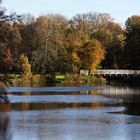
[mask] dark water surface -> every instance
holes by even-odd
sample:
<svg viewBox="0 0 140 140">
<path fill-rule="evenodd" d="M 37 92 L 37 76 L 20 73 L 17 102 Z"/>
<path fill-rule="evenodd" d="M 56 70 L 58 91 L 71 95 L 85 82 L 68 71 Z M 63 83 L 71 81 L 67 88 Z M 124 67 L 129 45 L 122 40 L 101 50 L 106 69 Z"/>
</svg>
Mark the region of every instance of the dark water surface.
<svg viewBox="0 0 140 140">
<path fill-rule="evenodd" d="M 120 87 L 99 87 L 95 90 L 86 88 L 86 92 L 85 90 L 78 91 L 78 90 L 71 90 L 67 91 L 68 87 L 62 89 L 61 86 L 61 90 L 53 92 L 53 90 L 40 92 L 40 89 L 36 92 L 26 90 L 26 92 L 21 91 L 11 92 L 8 93 L 8 98 L 11 103 L 0 103 L 0 140 L 93 140 L 140 140 L 140 88 Z M 1 94 L 5 92 L 5 90 L 1 90 Z M 78 89 L 82 89 L 84 88 L 78 87 Z"/>
</svg>

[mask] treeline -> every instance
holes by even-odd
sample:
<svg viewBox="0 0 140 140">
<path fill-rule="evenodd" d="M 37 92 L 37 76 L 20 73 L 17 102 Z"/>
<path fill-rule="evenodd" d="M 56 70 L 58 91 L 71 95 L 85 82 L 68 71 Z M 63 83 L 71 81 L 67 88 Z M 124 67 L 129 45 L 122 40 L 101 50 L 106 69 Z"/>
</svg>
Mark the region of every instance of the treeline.
<svg viewBox="0 0 140 140">
<path fill-rule="evenodd" d="M 31 64 L 33 73 L 44 73 L 42 74 L 59 72 L 62 73 L 75 73 L 82 69 L 94 70 L 98 68 L 109 69 L 140 69 L 140 16 L 133 16 L 129 18 L 126 22 L 125 27 L 122 28 L 119 24 L 115 23 L 109 14 L 103 13 L 95 13 L 79 14 L 70 19 L 66 19 L 64 16 L 51 14 L 42 16 L 35 18 L 29 14 L 22 15 L 18 15 L 14 13 L 10 15 L 5 15 L 5 10 L 0 6 L 0 73 L 18 73 L 25 69 L 21 67 L 21 63 L 20 59 L 21 55 L 25 57 L 26 60 L 28 56 L 29 63 Z"/>
</svg>

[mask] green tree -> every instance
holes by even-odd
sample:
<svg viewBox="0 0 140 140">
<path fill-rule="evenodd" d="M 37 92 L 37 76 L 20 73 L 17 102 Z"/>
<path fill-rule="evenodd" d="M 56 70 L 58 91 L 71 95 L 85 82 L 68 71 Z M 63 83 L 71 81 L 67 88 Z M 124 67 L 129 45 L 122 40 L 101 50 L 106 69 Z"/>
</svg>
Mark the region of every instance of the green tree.
<svg viewBox="0 0 140 140">
<path fill-rule="evenodd" d="M 128 18 L 125 25 L 126 25 L 125 34 L 125 44 L 124 53 L 125 63 L 125 67 L 131 69 L 140 69 L 140 62 L 139 64 L 140 60 L 140 16 L 133 16 L 129 18 Z"/>
<path fill-rule="evenodd" d="M 120 68 L 122 64 L 121 65 L 122 60 L 121 62 L 122 56 L 122 49 L 123 49 L 121 44 L 122 42 L 120 38 L 123 34 L 123 30 L 121 29 L 120 25 L 117 24 L 113 22 L 108 21 L 108 24 L 107 22 L 105 27 L 104 25 L 103 27 L 99 29 L 94 31 L 92 35 L 92 38 L 94 38 L 100 41 L 103 45 L 105 49 L 105 58 L 103 62 L 102 63 L 102 67 L 105 68 L 111 69 L 112 68 Z"/>
</svg>

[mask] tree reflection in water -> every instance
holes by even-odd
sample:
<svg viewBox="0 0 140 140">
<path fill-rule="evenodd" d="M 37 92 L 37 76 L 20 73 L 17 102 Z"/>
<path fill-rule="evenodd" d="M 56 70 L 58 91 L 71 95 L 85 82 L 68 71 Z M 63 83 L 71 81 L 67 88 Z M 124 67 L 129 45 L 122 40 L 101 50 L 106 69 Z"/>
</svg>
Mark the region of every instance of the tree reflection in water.
<svg viewBox="0 0 140 140">
<path fill-rule="evenodd" d="M 12 140 L 11 134 L 10 131 L 10 126 L 9 128 L 10 120 L 9 115 L 7 111 L 9 110 L 9 101 L 6 90 L 4 89 L 6 88 L 0 88 L 0 140 Z"/>
<path fill-rule="evenodd" d="M 9 116 L 7 112 L 3 112 L 1 113 L 0 114 L 0 140 L 12 140 L 11 132 L 10 129 L 9 124 L 10 126 L 10 120 Z"/>
<path fill-rule="evenodd" d="M 6 92 L 5 88 L 0 88 L 0 104 L 1 102 L 8 103 L 9 103 L 9 100 L 7 96 L 7 92 Z"/>
<path fill-rule="evenodd" d="M 98 94 L 100 94 L 111 99 L 111 98 L 116 100 L 112 100 L 114 101 L 118 104 L 116 105 L 124 106 L 125 108 L 125 110 L 118 112 L 111 112 L 113 113 L 122 114 L 126 114 L 131 115 L 140 116 L 140 88 L 132 87 L 119 87 L 115 86 L 117 87 L 110 87 L 112 88 L 101 90 L 103 91 L 98 91 Z"/>
</svg>

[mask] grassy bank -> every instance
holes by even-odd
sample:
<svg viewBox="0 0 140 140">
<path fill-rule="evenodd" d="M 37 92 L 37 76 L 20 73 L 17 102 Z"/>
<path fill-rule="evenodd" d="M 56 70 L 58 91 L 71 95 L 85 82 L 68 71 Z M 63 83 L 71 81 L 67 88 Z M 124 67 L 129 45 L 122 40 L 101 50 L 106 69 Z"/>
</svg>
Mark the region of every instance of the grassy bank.
<svg viewBox="0 0 140 140">
<path fill-rule="evenodd" d="M 1 74 L 0 77 L 0 87 L 11 86 L 22 86 L 26 87 L 33 86 L 33 87 L 38 86 L 45 86 L 46 81 L 46 77 L 43 75 L 35 74 L 37 75 L 32 75 L 31 78 L 28 79 L 21 76 L 22 75 L 14 74 L 6 74 L 8 75 Z"/>
<path fill-rule="evenodd" d="M 97 77 L 89 75 L 88 76 L 84 75 L 74 74 L 67 74 L 63 77 L 65 78 L 61 81 L 63 84 L 69 84 L 73 85 L 77 84 L 82 85 L 82 84 L 87 85 L 100 85 L 98 84 L 102 85 L 105 85 L 106 83 L 106 79 L 105 79 L 101 77 Z"/>
<path fill-rule="evenodd" d="M 59 83 L 65 85 L 100 85 L 105 85 L 107 80 L 101 77 L 90 76 L 75 74 L 68 74 L 62 75 L 58 74 L 53 77 L 52 77 L 49 75 L 46 76 L 38 74 L 34 75 L 29 79 L 26 79 L 20 75 L 11 74 L 7 75 L 2 75 L 1 73 L 0 77 L 1 77 L 0 83 L 0 87 L 9 86 L 34 86 L 32 87 L 39 86 L 45 86 L 47 82 L 48 84 L 55 83 Z M 6 80 L 3 80 L 4 79 Z"/>
</svg>

